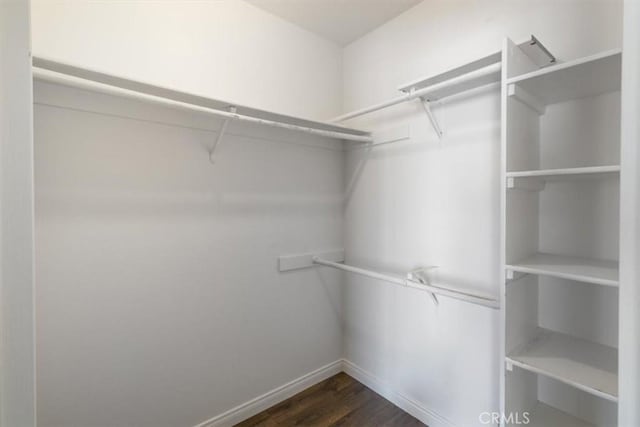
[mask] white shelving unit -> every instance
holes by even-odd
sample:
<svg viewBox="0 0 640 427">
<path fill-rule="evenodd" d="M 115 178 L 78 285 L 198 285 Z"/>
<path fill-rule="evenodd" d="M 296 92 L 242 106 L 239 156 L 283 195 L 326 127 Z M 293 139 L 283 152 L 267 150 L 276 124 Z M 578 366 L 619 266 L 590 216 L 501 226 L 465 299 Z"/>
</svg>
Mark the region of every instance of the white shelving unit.
<svg viewBox="0 0 640 427">
<path fill-rule="evenodd" d="M 505 414 L 528 412 L 532 421 L 528 425 L 551 427 L 580 426 L 611 426 L 617 424 L 616 413 L 618 391 L 617 310 L 611 303 L 618 291 L 619 192 L 620 162 L 619 108 L 621 64 L 621 50 L 614 50 L 540 69 L 517 44 L 507 41 L 503 50 L 502 99 L 502 265 L 503 269 L 502 316 L 504 327 L 502 410 Z M 589 300 L 589 307 L 580 306 Z"/>
</svg>

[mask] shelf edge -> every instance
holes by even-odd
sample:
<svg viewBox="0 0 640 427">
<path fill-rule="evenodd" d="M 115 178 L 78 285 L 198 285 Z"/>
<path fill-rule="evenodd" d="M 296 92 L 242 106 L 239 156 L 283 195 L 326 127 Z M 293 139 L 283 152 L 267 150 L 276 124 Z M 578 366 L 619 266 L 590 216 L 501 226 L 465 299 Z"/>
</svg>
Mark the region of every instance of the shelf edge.
<svg viewBox="0 0 640 427">
<path fill-rule="evenodd" d="M 622 49 L 617 48 L 602 52 L 589 56 L 547 67 L 507 79 L 505 84 L 513 84 L 517 83 L 556 72 L 565 70 L 585 64 L 618 55 L 622 55 Z"/>
<path fill-rule="evenodd" d="M 505 269 L 522 273 L 546 276 L 554 277 L 571 280 L 594 284 L 613 287 L 619 287 L 619 281 L 576 274 L 556 272 L 548 270 L 522 266 L 515 264 L 506 264 Z"/>
<path fill-rule="evenodd" d="M 520 361 L 511 356 L 506 356 L 505 360 L 515 366 L 517 366 L 524 370 L 548 377 L 556 380 L 588 393 L 612 402 L 618 402 L 618 396 L 613 395 L 583 384 L 549 372 L 545 370 Z"/>
</svg>

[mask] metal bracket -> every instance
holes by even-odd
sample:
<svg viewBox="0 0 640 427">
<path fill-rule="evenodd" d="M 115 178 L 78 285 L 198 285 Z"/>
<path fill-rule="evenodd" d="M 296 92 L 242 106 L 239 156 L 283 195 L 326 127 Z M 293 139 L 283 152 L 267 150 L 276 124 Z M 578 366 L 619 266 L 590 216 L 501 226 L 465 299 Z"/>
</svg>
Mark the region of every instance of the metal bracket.
<svg viewBox="0 0 640 427">
<path fill-rule="evenodd" d="M 519 45 L 520 49 L 535 63 L 541 68 L 551 65 L 555 64 L 557 60 L 553 54 L 532 34 L 530 40 L 526 42 Z"/>
<path fill-rule="evenodd" d="M 431 285 L 428 272 L 429 271 L 438 267 L 432 266 L 434 267 L 418 268 L 411 271 L 407 274 L 407 280 L 416 282 L 427 285 Z M 439 305 L 439 301 L 435 293 L 431 292 L 428 294 L 430 294 L 435 305 Z"/>
<path fill-rule="evenodd" d="M 230 122 L 231 118 L 226 118 L 223 123 L 219 131 L 215 141 L 209 151 L 209 159 L 212 164 L 215 164 L 215 151 L 217 147 L 220 143 L 225 133 L 229 122 Z M 231 113 L 236 113 L 237 109 L 235 106 L 231 106 L 228 111 Z"/>
<path fill-rule="evenodd" d="M 431 109 L 431 105 L 429 100 L 424 98 L 425 97 L 420 97 L 421 104 L 430 121 L 431 124 L 439 139 L 442 139 L 443 133 Z"/>
</svg>

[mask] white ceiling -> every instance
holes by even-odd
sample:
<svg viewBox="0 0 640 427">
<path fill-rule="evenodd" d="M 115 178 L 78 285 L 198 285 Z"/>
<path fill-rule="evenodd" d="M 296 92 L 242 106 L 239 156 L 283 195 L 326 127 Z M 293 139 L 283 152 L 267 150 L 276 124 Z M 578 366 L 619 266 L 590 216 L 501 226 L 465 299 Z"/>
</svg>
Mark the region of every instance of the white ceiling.
<svg viewBox="0 0 640 427">
<path fill-rule="evenodd" d="M 278 16 L 286 20 L 343 46 L 348 44 L 415 5 L 423 0 L 245 0 L 263 10 Z"/>
</svg>

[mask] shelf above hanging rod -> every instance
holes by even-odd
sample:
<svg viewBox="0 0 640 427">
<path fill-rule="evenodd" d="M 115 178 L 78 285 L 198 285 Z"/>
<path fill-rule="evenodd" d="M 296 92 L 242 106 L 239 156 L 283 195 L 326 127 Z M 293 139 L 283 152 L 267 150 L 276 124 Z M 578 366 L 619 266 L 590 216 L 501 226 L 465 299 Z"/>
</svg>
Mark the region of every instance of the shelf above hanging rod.
<svg viewBox="0 0 640 427">
<path fill-rule="evenodd" d="M 168 107 L 208 114 L 228 119 L 284 129 L 337 139 L 361 142 L 372 142 L 373 140 L 369 132 L 333 124 L 290 116 L 245 106 L 175 90 L 93 70 L 39 57 L 33 57 L 33 77 L 37 80 L 85 90 L 158 104 Z M 234 107 L 236 112 L 230 112 L 230 107 Z"/>
<path fill-rule="evenodd" d="M 416 99 L 420 99 L 425 102 L 430 102 L 487 85 L 500 82 L 501 78 L 501 50 L 484 57 L 427 78 L 422 78 L 401 86 L 399 90 L 405 94 L 395 98 L 339 116 L 330 121 L 336 123 L 346 121 L 366 114 Z M 529 55 L 533 62 L 541 68 L 555 63 L 555 57 L 532 35 L 530 39 L 518 45 L 523 50 Z"/>
<path fill-rule="evenodd" d="M 419 98 L 429 101 L 432 100 L 429 95 L 434 92 L 459 85 L 463 85 L 469 90 L 472 82 L 484 82 L 480 85 L 485 85 L 490 83 L 499 81 L 501 66 L 500 62 L 498 62 L 457 77 L 418 90 L 414 90 L 389 100 L 360 109 L 337 117 L 331 120 L 331 122 L 340 122 L 352 119 L 360 116 Z"/>
</svg>

